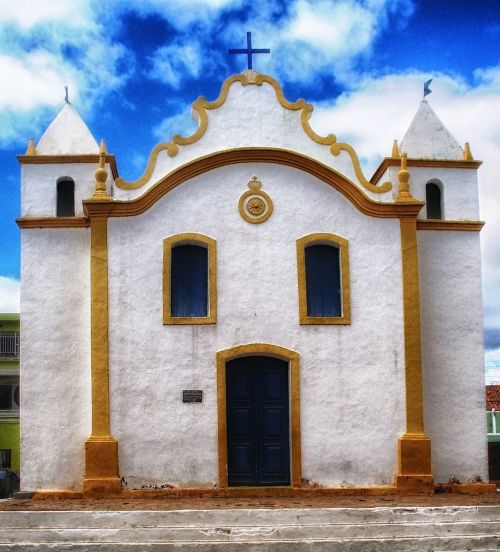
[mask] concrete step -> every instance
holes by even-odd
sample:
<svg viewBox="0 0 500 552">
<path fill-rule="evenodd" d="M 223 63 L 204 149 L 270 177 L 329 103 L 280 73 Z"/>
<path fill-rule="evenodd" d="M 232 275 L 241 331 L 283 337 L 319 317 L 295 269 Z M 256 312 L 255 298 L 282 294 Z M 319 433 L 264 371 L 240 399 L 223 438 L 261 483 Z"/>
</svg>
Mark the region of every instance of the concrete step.
<svg viewBox="0 0 500 552">
<path fill-rule="evenodd" d="M 0 511 L 0 529 L 12 527 L 23 528 L 58 527 L 63 528 L 94 527 L 119 528 L 140 526 L 145 527 L 185 527 L 189 526 L 200 527 L 216 525 L 223 521 L 228 525 L 253 526 L 257 525 L 294 524 L 299 523 L 303 525 L 311 524 L 332 523 L 341 524 L 392 523 L 411 522 L 415 523 L 475 521 L 479 522 L 500 521 L 500 506 L 447 506 L 443 507 L 385 507 L 363 508 L 271 508 L 246 509 L 242 508 L 199 510 L 155 510 L 99 511 L 86 510 L 70 511 Z"/>
<path fill-rule="evenodd" d="M 387 552 L 406 551 L 477 551 L 500 550 L 500 507 L 489 506 L 451 507 L 435 508 L 361 508 L 253 509 L 152 511 L 29 511 L 0 513 L 0 550 L 84 550 L 98 547 L 104 551 L 133 550 L 218 551 L 235 550 L 242 552 L 257 550 L 278 552 L 311 551 Z"/>
</svg>

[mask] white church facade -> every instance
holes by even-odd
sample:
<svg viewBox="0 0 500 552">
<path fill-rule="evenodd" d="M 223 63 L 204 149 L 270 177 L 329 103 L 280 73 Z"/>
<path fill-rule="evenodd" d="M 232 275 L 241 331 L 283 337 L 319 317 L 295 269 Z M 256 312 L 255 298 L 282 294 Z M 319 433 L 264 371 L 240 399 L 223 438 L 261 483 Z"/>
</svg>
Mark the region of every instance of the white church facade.
<svg viewBox="0 0 500 552">
<path fill-rule="evenodd" d="M 106 496 L 142 488 L 208 489 L 236 494 L 252 488 L 353 489 L 369 492 L 431 492 L 436 483 L 487 481 L 487 445 L 485 435 L 480 235 L 477 172 L 480 163 L 453 138 L 424 100 L 404 139 L 368 181 L 363 174 L 356 152 L 333 135 L 318 136 L 308 124 L 312 107 L 303 100 L 288 102 L 275 79 L 248 70 L 226 80 L 216 101 L 198 100 L 192 105 L 199 124 L 195 134 L 155 146 L 143 176 L 130 183 L 119 177 L 114 157 L 98 146 L 74 108 L 67 103 L 38 142 L 19 158 L 22 168 L 22 258 L 21 289 L 22 345 L 21 448 L 23 489 L 41 492 L 83 492 L 85 496 Z"/>
</svg>

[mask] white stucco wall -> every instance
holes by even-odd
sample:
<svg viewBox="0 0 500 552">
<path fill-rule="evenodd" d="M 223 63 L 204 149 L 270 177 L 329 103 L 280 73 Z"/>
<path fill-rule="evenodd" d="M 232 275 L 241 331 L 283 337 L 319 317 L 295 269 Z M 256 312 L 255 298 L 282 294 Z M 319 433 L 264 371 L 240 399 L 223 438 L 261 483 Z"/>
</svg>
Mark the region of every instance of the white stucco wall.
<svg viewBox="0 0 500 552">
<path fill-rule="evenodd" d="M 82 201 L 91 197 L 95 189 L 95 172 L 98 167 L 98 163 L 58 163 L 56 164 L 23 164 L 21 170 L 21 216 L 51 217 L 56 216 L 57 192 L 57 180 L 62 177 L 71 177 L 75 183 L 75 216 L 83 216 L 83 208 Z M 111 175 L 111 168 L 107 165 L 108 174 Z M 108 179 L 108 189 L 110 184 Z"/>
<path fill-rule="evenodd" d="M 300 120 L 301 110 L 288 110 L 280 105 L 273 87 L 269 84 L 243 86 L 240 82 L 234 82 L 230 88 L 226 102 L 216 109 L 207 109 L 208 127 L 202 138 L 192 144 L 180 146 L 177 156 L 170 157 L 165 150 L 158 155 L 154 171 L 146 184 L 141 188 L 134 190 L 115 189 L 116 199 L 132 199 L 138 197 L 162 178 L 176 168 L 202 156 L 223 150 L 246 147 L 265 147 L 286 149 L 301 153 L 325 164 L 352 180 L 368 196 L 379 201 L 391 201 L 391 192 L 380 194 L 372 193 L 361 185 L 354 171 L 350 156 L 344 150 L 337 156 L 331 154 L 329 145 L 319 144 L 309 137 L 303 129 Z M 338 142 L 343 142 L 343 136 L 337 136 Z M 168 141 L 171 137 L 165 136 L 163 141 Z"/>
<path fill-rule="evenodd" d="M 430 181 L 437 182 L 441 190 L 442 214 L 443 219 L 454 220 L 480 220 L 477 175 L 476 169 L 444 168 L 430 168 L 410 167 L 410 181 L 411 191 L 415 198 L 426 201 L 426 184 Z M 427 218 L 426 206 L 420 212 L 418 218 Z"/>
<path fill-rule="evenodd" d="M 89 230 L 85 229 L 26 229 L 22 231 L 21 306 L 21 480 L 23 490 L 46 489 L 80 489 L 84 471 L 84 443 L 91 431 L 90 358 Z"/>
<path fill-rule="evenodd" d="M 461 220 L 476 221 L 480 219 L 477 169 L 426 167 L 409 167 L 410 177 L 410 190 L 414 198 L 426 202 L 426 184 L 431 181 L 439 185 L 441 192 L 442 219 L 450 220 Z M 387 180 L 398 182 L 399 167 L 388 167 L 381 177 L 380 182 Z M 425 204 L 418 215 L 419 219 L 427 219 L 427 208 Z M 393 187 L 393 200 L 397 200 L 398 190 L 398 184 Z"/>
<path fill-rule="evenodd" d="M 445 482 L 454 477 L 464 483 L 478 475 L 487 481 L 487 448 L 485 426 L 484 383 L 484 365 L 479 234 L 475 232 L 448 232 L 420 231 L 418 235 L 421 294 L 422 345 L 425 405 L 425 427 L 432 440 L 432 461 L 435 478 L 439 482 Z"/>
<path fill-rule="evenodd" d="M 363 215 L 338 192 L 299 170 L 267 164 L 244 164 L 215 169 L 175 188 L 141 216 L 109 219 L 110 380 L 112 433 L 119 441 L 121 474 L 130 485 L 154 485 L 213 486 L 217 481 L 217 408 L 215 352 L 246 343 L 265 342 L 288 348 L 300 353 L 302 457 L 302 477 L 324 485 L 378 485 L 392 482 L 396 472 L 397 440 L 404 430 L 405 407 L 401 270 L 399 220 L 374 218 Z M 217 240 L 218 320 L 215 326 L 164 326 L 162 322 L 162 239 L 183 232 L 200 232 Z M 299 326 L 295 239 L 315 232 L 332 232 L 349 240 L 352 325 L 346 326 Z M 274 202 L 274 213 L 266 223 L 253 225 L 242 219 L 236 206 L 251 176 L 256 175 Z M 182 404 L 182 389 L 203 389 L 203 404 Z"/>
</svg>

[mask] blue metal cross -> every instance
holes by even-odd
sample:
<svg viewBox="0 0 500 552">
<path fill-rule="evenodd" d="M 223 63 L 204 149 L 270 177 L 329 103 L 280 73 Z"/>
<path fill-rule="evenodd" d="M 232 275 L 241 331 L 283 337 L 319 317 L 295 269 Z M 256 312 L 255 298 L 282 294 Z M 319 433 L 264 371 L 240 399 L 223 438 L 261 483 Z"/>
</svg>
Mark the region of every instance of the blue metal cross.
<svg viewBox="0 0 500 552">
<path fill-rule="evenodd" d="M 252 49 L 251 40 L 251 32 L 247 32 L 247 49 L 229 49 L 227 53 L 234 54 L 247 54 L 248 65 L 248 69 L 252 69 L 252 54 L 270 53 L 270 49 Z"/>
</svg>

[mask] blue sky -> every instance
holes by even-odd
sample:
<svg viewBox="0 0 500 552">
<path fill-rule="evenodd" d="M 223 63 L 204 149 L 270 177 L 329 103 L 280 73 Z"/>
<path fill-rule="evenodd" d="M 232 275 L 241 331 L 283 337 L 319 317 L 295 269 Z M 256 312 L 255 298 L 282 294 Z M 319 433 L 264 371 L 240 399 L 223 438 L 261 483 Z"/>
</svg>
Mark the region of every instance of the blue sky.
<svg viewBox="0 0 500 552">
<path fill-rule="evenodd" d="M 333 133 L 356 148 L 368 176 L 391 149 L 393 139 L 402 138 L 420 102 L 423 82 L 433 77 L 433 93 L 428 99 L 435 111 L 459 142 L 469 141 L 474 155 L 485 162 L 480 170 L 481 212 L 487 224 L 482 234 L 487 363 L 491 377 L 500 380 L 500 264 L 498 238 L 500 227 L 500 195 L 498 163 L 500 149 L 500 1 L 482 0 L 475 7 L 470 1 L 418 0 L 159 0 L 126 1 L 122 0 L 0 0 L 0 158 L 2 177 L 0 191 L 0 310 L 18 309 L 19 232 L 14 221 L 19 212 L 19 170 L 16 155 L 24 152 L 30 136 L 37 140 L 63 104 L 65 83 L 70 86 L 70 98 L 97 140 L 106 138 L 109 151 L 116 154 L 120 175 L 130 181 L 141 174 L 152 146 L 176 133 L 190 134 L 195 127 L 190 117 L 190 105 L 200 94 L 214 100 L 225 78 L 246 68 L 246 56 L 228 56 L 227 48 L 244 48 L 247 30 L 252 31 L 254 48 L 271 48 L 271 54 L 255 56 L 254 68 L 278 78 L 289 101 L 302 97 L 316 105 L 311 125 L 319 134 Z"/>
</svg>

